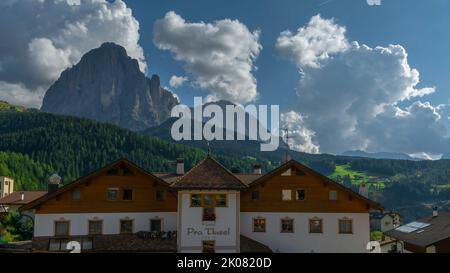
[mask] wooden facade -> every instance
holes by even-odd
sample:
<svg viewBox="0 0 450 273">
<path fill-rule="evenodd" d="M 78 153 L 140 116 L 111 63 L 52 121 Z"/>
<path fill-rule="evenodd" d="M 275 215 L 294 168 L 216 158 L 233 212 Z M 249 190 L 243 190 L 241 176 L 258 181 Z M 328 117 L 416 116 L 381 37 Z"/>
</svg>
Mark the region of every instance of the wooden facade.
<svg viewBox="0 0 450 273">
<path fill-rule="evenodd" d="M 122 162 L 121 164 L 99 171 L 93 175 L 75 182 L 63 188 L 64 190 L 57 195 L 37 205 L 36 210 L 36 214 L 61 213 L 107 213 L 130 212 L 176 212 L 177 208 L 177 194 L 170 190 L 169 185 L 146 173 L 132 165 Z M 117 201 L 108 200 L 107 194 L 108 188 L 114 188 L 119 189 Z M 123 189 L 132 189 L 132 200 L 122 200 Z M 164 191 L 164 200 L 157 200 L 157 191 Z M 72 193 L 79 190 L 79 200 L 74 200 Z M 126 173 L 122 171 L 124 168 L 128 170 Z"/>
<path fill-rule="evenodd" d="M 287 169 L 283 169 L 266 180 L 259 183 L 250 184 L 249 189 L 241 194 L 241 212 L 330 212 L 337 213 L 341 212 L 354 213 L 367 213 L 370 207 L 368 203 L 360 199 L 355 197 L 356 194 L 343 189 L 333 183 L 327 181 L 306 169 L 301 169 L 297 167 L 292 167 L 289 175 L 282 175 Z M 291 201 L 282 200 L 282 190 L 291 190 Z M 303 200 L 297 200 L 296 195 L 296 190 L 304 190 L 305 195 Z M 337 200 L 330 200 L 330 191 L 335 191 L 337 194 Z M 252 200 L 252 191 L 258 191 L 259 200 Z"/>
</svg>

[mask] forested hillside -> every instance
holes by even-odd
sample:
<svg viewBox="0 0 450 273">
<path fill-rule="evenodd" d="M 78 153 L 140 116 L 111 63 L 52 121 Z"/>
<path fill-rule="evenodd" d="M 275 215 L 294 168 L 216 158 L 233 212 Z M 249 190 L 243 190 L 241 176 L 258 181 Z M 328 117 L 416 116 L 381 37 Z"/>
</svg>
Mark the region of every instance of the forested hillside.
<svg viewBox="0 0 450 273">
<path fill-rule="evenodd" d="M 15 190 L 35 190 L 44 189 L 47 187 L 46 184 L 47 179 L 55 170 L 49 165 L 34 161 L 29 156 L 21 154 L 9 152 L 0 152 L 0 176 L 6 176 L 14 178 L 15 182 Z"/>
<path fill-rule="evenodd" d="M 77 178 L 120 158 L 126 158 L 151 171 L 165 171 L 174 170 L 174 160 L 178 157 L 184 157 L 188 169 L 205 156 L 205 150 L 174 143 L 122 129 L 116 126 L 73 117 L 62 116 L 37 112 L 25 112 L 21 113 L 3 112 L 0 116 L 0 151 L 20 153 L 27 156 L 35 161 L 50 166 L 63 177 L 64 182 L 68 182 Z M 236 157 L 217 154 L 216 157 L 227 167 L 239 166 L 244 169 L 250 169 L 257 159 L 250 157 Z"/>
</svg>

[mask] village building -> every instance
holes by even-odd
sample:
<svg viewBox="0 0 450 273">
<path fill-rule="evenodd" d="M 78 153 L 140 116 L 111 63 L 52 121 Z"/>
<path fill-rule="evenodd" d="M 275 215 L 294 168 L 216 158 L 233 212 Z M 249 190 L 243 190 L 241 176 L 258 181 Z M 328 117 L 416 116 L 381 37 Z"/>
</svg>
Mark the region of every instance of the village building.
<svg viewBox="0 0 450 273">
<path fill-rule="evenodd" d="M 12 178 L 3 176 L 0 176 L 0 198 L 2 198 L 14 192 L 14 181 Z"/>
<path fill-rule="evenodd" d="M 29 203 L 41 197 L 47 193 L 46 191 L 15 191 L 14 186 L 14 181 L 12 178 L 1 176 L 0 179 L 0 215 L 8 213 L 17 211 L 20 207 Z"/>
<path fill-rule="evenodd" d="M 146 251 L 169 252 L 225 252 L 229 253 L 246 252 L 368 252 L 367 245 L 370 240 L 369 210 L 384 210 L 380 205 L 307 167 L 293 160 L 286 162 L 277 168 L 265 174 L 261 173 L 261 166 L 256 166 L 253 172 L 248 174 L 232 172 L 209 155 L 186 173 L 183 160 L 177 159 L 176 171 L 169 173 L 150 173 L 124 158 L 62 187 L 52 186 L 48 194 L 24 206 L 19 210 L 34 213 L 34 228 L 33 247 L 38 250 L 64 251 L 74 241 L 78 242 L 82 251 Z M 50 184 L 57 185 L 61 180 L 54 176 Z"/>
<path fill-rule="evenodd" d="M 439 211 L 435 208 L 433 211 L 432 215 L 423 218 L 401 226 L 395 229 L 390 230 L 384 233 L 387 240 L 394 241 L 400 246 L 396 248 L 397 252 L 404 253 L 450 253 L 450 211 Z"/>
<path fill-rule="evenodd" d="M 401 218 L 399 213 L 391 211 L 382 212 L 380 211 L 372 211 L 374 212 L 370 212 L 370 225 L 371 231 L 378 231 L 385 232 L 392 229 L 399 227 L 401 224 Z"/>
<path fill-rule="evenodd" d="M 43 196 L 48 193 L 45 191 L 16 191 L 2 198 L 0 198 L 0 212 L 3 212 L 2 211 L 6 213 L 12 212 L 16 212 L 20 209 L 19 208 Z"/>
</svg>

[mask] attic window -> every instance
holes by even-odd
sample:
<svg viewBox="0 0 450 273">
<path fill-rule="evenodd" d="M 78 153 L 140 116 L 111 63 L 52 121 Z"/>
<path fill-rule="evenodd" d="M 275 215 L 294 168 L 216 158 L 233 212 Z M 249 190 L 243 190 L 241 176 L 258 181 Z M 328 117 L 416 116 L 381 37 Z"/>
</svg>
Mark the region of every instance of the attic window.
<svg viewBox="0 0 450 273">
<path fill-rule="evenodd" d="M 129 169 L 127 167 L 123 167 L 122 170 L 124 176 L 132 176 L 133 174 L 133 172 Z"/>
<path fill-rule="evenodd" d="M 289 169 L 287 170 L 280 175 L 282 176 L 291 176 L 292 175 L 292 171 L 293 170 Z"/>
<path fill-rule="evenodd" d="M 115 176 L 119 175 L 119 170 L 116 168 L 115 168 L 108 170 L 107 173 L 108 176 Z"/>
<path fill-rule="evenodd" d="M 299 170 L 295 170 L 295 175 L 298 176 L 304 176 L 305 174 L 303 171 Z"/>
</svg>

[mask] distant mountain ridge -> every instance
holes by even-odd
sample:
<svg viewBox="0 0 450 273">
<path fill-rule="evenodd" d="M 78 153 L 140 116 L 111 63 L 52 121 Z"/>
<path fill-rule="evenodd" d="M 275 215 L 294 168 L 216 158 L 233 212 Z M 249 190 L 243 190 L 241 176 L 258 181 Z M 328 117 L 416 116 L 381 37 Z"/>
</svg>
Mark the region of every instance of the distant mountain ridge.
<svg viewBox="0 0 450 273">
<path fill-rule="evenodd" d="M 356 157 L 360 157 L 378 159 L 385 159 L 404 160 L 411 160 L 415 161 L 420 159 L 412 157 L 407 154 L 401 153 L 385 152 L 381 152 L 371 153 L 359 150 L 355 150 L 357 151 L 347 151 L 341 154 L 341 155 L 345 156 Z"/>
<path fill-rule="evenodd" d="M 46 112 L 69 115 L 86 118 L 98 121 L 112 123 L 131 130 L 142 130 L 162 123 L 169 117 L 172 107 L 178 104 L 176 97 L 169 91 L 161 88 L 159 76 L 153 75 L 150 80 L 140 70 L 137 60 L 130 58 L 124 47 L 111 43 L 104 43 L 99 48 L 91 50 L 83 56 L 78 64 L 65 70 L 57 81 L 46 92 L 41 110 Z"/>
</svg>

